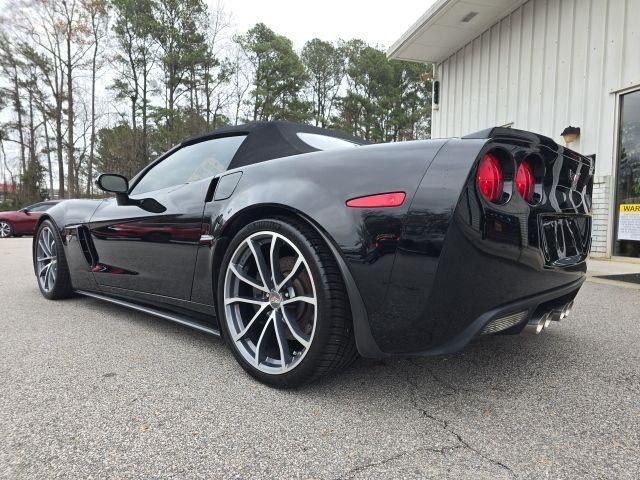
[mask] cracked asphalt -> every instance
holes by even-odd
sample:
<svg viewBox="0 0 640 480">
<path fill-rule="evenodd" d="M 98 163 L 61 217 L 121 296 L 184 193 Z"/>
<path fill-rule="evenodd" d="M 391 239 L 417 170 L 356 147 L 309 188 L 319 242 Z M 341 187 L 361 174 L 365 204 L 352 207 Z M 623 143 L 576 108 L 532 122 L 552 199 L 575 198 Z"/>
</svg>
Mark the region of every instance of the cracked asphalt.
<svg viewBox="0 0 640 480">
<path fill-rule="evenodd" d="M 554 324 L 540 336 L 487 337 L 458 354 L 428 359 L 360 360 L 345 373 L 296 391 L 279 391 L 260 385 L 246 376 L 220 340 L 138 313 L 85 297 L 51 303 L 40 296 L 30 264 L 30 238 L 0 240 L 0 478 L 320 478 L 324 479 L 481 478 L 640 478 L 640 290 L 587 282 L 578 296 L 573 314 L 561 324 Z"/>
</svg>

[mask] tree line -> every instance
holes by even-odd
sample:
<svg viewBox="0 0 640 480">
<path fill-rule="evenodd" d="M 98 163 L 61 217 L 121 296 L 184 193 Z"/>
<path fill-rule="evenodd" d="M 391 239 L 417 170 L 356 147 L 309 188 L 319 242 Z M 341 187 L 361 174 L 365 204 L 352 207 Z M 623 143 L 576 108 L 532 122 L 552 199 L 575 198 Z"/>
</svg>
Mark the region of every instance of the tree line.
<svg viewBox="0 0 640 480">
<path fill-rule="evenodd" d="M 431 66 L 388 60 L 383 50 L 358 39 L 331 42 L 315 38 L 307 41 L 299 52 L 289 39 L 260 22 L 245 32 L 234 34 L 230 14 L 220 3 L 212 7 L 200 0 L 16 0 L 17 6 L 0 18 L 0 161 L 4 199 L 11 198 L 13 204 L 27 204 L 43 198 L 89 196 L 95 194 L 93 180 L 98 172 L 117 172 L 130 177 L 163 152 L 185 139 L 228 125 L 267 120 L 290 120 L 340 130 L 374 142 L 400 141 L 429 137 L 430 124 Z M 15 184 L 12 194 L 6 188 Z"/>
</svg>

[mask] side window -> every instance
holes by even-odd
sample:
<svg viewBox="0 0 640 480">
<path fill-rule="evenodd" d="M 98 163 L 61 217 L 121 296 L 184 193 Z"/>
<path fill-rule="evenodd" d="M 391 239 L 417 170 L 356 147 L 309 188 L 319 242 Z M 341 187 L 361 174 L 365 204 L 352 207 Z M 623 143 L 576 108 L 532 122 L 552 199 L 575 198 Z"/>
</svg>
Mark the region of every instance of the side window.
<svg viewBox="0 0 640 480">
<path fill-rule="evenodd" d="M 41 204 L 35 204 L 28 207 L 27 208 L 29 211 L 36 212 L 47 210 L 49 207 L 49 205 L 39 203 Z"/>
<path fill-rule="evenodd" d="M 238 149 L 245 139 L 247 135 L 240 135 L 207 140 L 181 148 L 148 171 L 136 185 L 131 193 L 132 195 L 145 193 L 173 186 L 192 182 L 216 175 L 226 170 Z"/>
</svg>

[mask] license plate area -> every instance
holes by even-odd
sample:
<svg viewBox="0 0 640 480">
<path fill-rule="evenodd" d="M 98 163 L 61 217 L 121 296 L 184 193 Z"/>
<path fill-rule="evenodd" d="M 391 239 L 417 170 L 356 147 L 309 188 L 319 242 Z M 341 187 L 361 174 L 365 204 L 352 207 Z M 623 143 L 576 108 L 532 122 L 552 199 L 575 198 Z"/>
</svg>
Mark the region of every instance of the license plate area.
<svg viewBox="0 0 640 480">
<path fill-rule="evenodd" d="M 573 215 L 561 216 L 556 215 L 552 216 L 542 216 L 540 223 L 541 229 L 542 249 L 546 265 L 558 267 L 570 266 L 584 261 L 588 255 L 590 245 L 591 227 L 591 218 L 586 215 Z"/>
</svg>

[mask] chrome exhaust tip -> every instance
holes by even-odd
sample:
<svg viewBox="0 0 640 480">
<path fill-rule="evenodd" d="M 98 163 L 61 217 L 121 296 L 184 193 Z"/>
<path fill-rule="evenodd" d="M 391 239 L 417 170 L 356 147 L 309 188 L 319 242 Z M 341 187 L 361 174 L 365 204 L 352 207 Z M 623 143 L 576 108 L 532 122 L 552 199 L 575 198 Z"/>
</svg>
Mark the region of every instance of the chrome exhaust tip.
<svg viewBox="0 0 640 480">
<path fill-rule="evenodd" d="M 565 305 L 551 312 L 551 319 L 554 321 L 560 321 L 566 318 L 570 313 L 572 309 L 573 304 L 573 300 Z"/>
<path fill-rule="evenodd" d="M 537 335 L 541 333 L 544 328 L 550 323 L 550 316 L 548 313 L 541 316 L 531 319 L 527 324 L 525 328 L 526 332 Z"/>
<path fill-rule="evenodd" d="M 567 317 L 571 312 L 574 304 L 573 300 L 566 305 L 563 314 L 564 312 L 564 317 Z"/>
<path fill-rule="evenodd" d="M 572 301 L 568 303 L 562 308 L 559 318 L 559 319 L 563 319 L 565 318 L 571 313 L 573 305 L 573 301 Z"/>
</svg>

